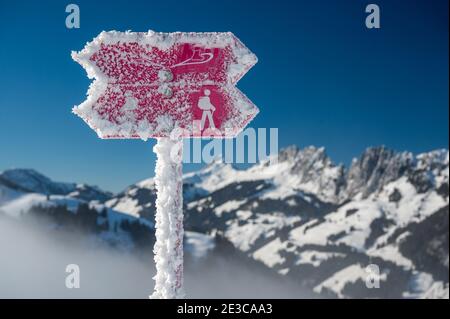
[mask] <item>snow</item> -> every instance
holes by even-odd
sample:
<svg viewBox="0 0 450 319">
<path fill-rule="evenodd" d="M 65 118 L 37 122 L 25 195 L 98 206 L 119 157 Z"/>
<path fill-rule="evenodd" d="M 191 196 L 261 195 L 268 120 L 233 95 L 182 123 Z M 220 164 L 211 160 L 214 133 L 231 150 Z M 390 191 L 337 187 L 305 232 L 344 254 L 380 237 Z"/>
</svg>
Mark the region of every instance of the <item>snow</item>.
<svg viewBox="0 0 450 319">
<path fill-rule="evenodd" d="M 21 214 L 29 211 L 29 209 L 37 205 L 46 203 L 46 195 L 31 193 L 33 194 L 26 194 L 15 199 L 8 201 L 0 206 L 0 210 L 4 212 L 8 215 L 12 217 L 20 217 Z"/>
<path fill-rule="evenodd" d="M 136 222 L 136 221 L 143 225 L 147 226 L 149 228 L 154 228 L 154 227 L 153 223 L 143 218 L 138 218 L 132 215 L 108 208 L 102 204 L 94 205 L 91 204 L 90 207 L 95 209 L 99 212 L 103 210 L 105 207 L 107 210 L 107 217 L 109 224 L 109 229 L 112 233 L 114 231 L 115 225 L 119 225 L 122 221 L 127 220 L 130 222 Z"/>
<path fill-rule="evenodd" d="M 290 231 L 288 241 L 275 237 L 277 230 L 299 221 L 300 217 L 291 217 L 276 211 L 264 214 L 252 212 L 253 208 L 239 209 L 246 200 L 228 200 L 218 207 L 211 206 L 214 197 L 206 194 L 236 182 L 260 180 L 256 195 L 259 199 L 270 198 L 282 199 L 292 194 L 314 203 L 314 194 L 307 194 L 301 189 L 309 189 L 315 193 L 314 186 L 309 180 L 301 187 L 302 182 L 294 169 L 295 162 L 290 160 L 267 166 L 258 165 L 246 170 L 238 170 L 229 165 L 217 161 L 201 171 L 184 175 L 186 183 L 191 184 L 192 189 L 201 189 L 205 198 L 188 203 L 188 209 L 207 205 L 219 216 L 236 209 L 237 219 L 229 220 L 223 234 L 239 249 L 249 254 L 269 267 L 280 267 L 279 273 L 286 274 L 296 266 L 309 265 L 318 267 L 331 258 L 338 258 L 345 255 L 330 251 L 317 251 L 312 248 L 302 246 L 316 244 L 332 250 L 334 245 L 344 244 L 356 249 L 371 257 L 378 257 L 391 262 L 409 271 L 414 271 L 413 262 L 403 256 L 398 249 L 398 244 L 409 235 L 406 231 L 400 235 L 395 243 L 388 244 L 388 240 L 396 231 L 412 222 L 420 222 L 442 207 L 448 205 L 448 199 L 436 193 L 437 186 L 448 181 L 448 168 L 428 167 L 426 163 L 437 161 L 436 156 L 448 162 L 448 151 L 436 155 L 424 154 L 417 157 L 417 167 L 427 170 L 431 181 L 435 182 L 435 188 L 420 194 L 407 177 L 401 177 L 388 182 L 368 196 L 364 196 L 361 192 L 350 198 L 350 202 L 343 204 L 338 208 L 325 216 L 324 220 L 314 219 Z M 0 183 L 0 211 L 6 211 L 16 216 L 30 207 L 41 203 L 47 205 L 66 204 L 74 211 L 80 201 L 70 198 L 76 191 L 67 196 L 52 195 L 49 202 L 44 194 L 24 193 L 10 189 Z M 108 209 L 108 219 L 111 227 L 125 218 L 147 222 L 136 218 L 141 207 L 135 198 L 140 188 L 155 190 L 156 178 L 142 181 L 125 192 L 125 196 L 107 202 L 108 206 L 112 203 L 116 210 L 127 211 L 129 216 Z M 448 295 L 448 285 L 430 279 L 429 274 L 416 273 L 411 280 L 411 290 L 404 296 L 410 298 L 424 298 Z M 349 269 L 343 269 L 315 286 L 317 291 L 328 287 L 340 296 L 345 298 L 342 288 L 347 284 L 366 277 L 361 265 L 351 265 Z M 196 257 L 206 256 L 214 244 L 212 237 L 196 233 L 185 232 L 185 247 Z M 371 225 L 378 218 L 388 221 L 384 226 L 382 235 L 378 235 L 375 241 L 366 246 L 366 241 L 372 234 Z M 109 230 L 100 234 L 102 238 L 127 242 L 126 234 L 121 232 L 118 237 Z M 397 203 L 388 199 L 394 190 L 401 192 L 401 197 Z M 313 165 L 314 171 L 326 168 L 326 163 Z M 284 256 L 289 256 L 296 264 L 285 262 Z M 160 183 L 173 185 L 174 178 Z M 332 236 L 340 237 L 330 245 Z M 237 185 L 236 194 L 240 192 L 241 185 Z M 159 204 L 169 203 L 172 199 L 168 199 Z M 294 200 L 290 200 L 287 204 L 294 205 Z M 99 205 L 95 208 L 99 211 L 103 206 Z M 349 215 L 348 210 L 357 210 Z M 173 245 L 173 240 L 165 243 Z M 258 207 L 256 200 L 253 207 Z"/>
<path fill-rule="evenodd" d="M 67 183 L 55 182 L 51 180 L 47 177 L 43 175 L 32 169 L 9 169 L 11 170 L 6 170 L 0 173 L 1 179 L 5 180 L 14 185 L 22 189 L 23 191 L 40 193 L 44 194 L 51 193 L 67 194 L 68 193 L 76 188 L 76 184 L 72 183 Z"/>
<path fill-rule="evenodd" d="M 429 287 L 427 291 L 425 291 L 422 295 L 418 296 L 423 299 L 449 299 L 449 285 L 450 284 L 439 281 L 441 282 L 435 282 Z"/>
<path fill-rule="evenodd" d="M 279 252 L 284 246 L 280 239 L 276 237 L 276 239 L 265 245 L 253 253 L 253 257 L 257 260 L 261 261 L 265 264 L 270 267 L 274 267 L 276 265 L 281 264 L 286 260 L 278 254 Z"/>
<path fill-rule="evenodd" d="M 279 270 L 278 269 L 278 273 L 282 275 L 285 275 L 289 273 L 289 268 L 284 268 Z"/>
<path fill-rule="evenodd" d="M 187 173 L 183 177 L 184 182 L 188 184 L 195 184 L 199 188 L 204 190 L 210 193 L 214 191 L 239 180 L 240 171 L 236 170 L 230 165 L 224 163 L 220 160 L 215 160 L 202 170 L 198 172 Z"/>
<path fill-rule="evenodd" d="M 184 175 L 185 182 L 194 183 L 202 189 L 209 192 L 213 192 L 232 183 L 261 180 L 274 185 L 260 193 L 260 198 L 265 199 L 282 199 L 294 195 L 305 196 L 305 193 L 310 193 L 315 195 L 320 199 L 326 202 L 334 202 L 338 201 L 337 192 L 334 181 L 340 177 L 342 166 L 334 166 L 328 159 L 324 159 L 325 163 L 315 164 L 317 157 L 323 156 L 324 152 L 323 148 L 318 148 L 310 147 L 298 152 L 297 157 L 278 160 L 274 156 L 244 170 L 239 170 L 234 168 L 229 164 L 222 163 L 220 159 L 216 160 L 207 167 L 199 172 L 188 173 Z M 307 162 L 304 167 L 298 163 L 303 164 L 302 161 Z M 298 172 L 299 166 L 301 173 Z M 263 185 L 259 186 L 260 190 Z"/>
<path fill-rule="evenodd" d="M 409 283 L 410 289 L 402 295 L 405 298 L 415 298 L 413 299 L 424 298 L 424 299 L 431 298 L 436 299 L 440 295 L 445 294 L 445 290 L 444 286 L 442 282 L 437 282 L 433 280 L 433 276 L 427 273 L 423 272 L 419 272 L 415 271 Z M 447 286 L 447 299 L 448 297 L 448 284 Z M 441 298 L 444 296 L 440 296 Z"/>
<path fill-rule="evenodd" d="M 370 250 L 366 253 L 371 256 L 375 257 L 379 257 L 385 260 L 390 261 L 399 266 L 403 267 L 407 269 L 413 269 L 413 265 L 412 261 L 404 257 L 399 251 L 398 247 L 394 245 L 389 245 L 376 249 Z"/>
<path fill-rule="evenodd" d="M 97 212 L 101 212 L 105 209 L 107 210 L 108 218 L 111 228 L 111 232 L 115 223 L 119 223 L 124 220 L 134 221 L 139 220 L 140 223 L 149 227 L 153 227 L 152 223 L 144 219 L 138 219 L 130 214 L 125 214 L 120 211 L 111 209 L 104 205 L 97 203 L 94 201 L 89 202 L 63 195 L 49 195 L 49 196 L 37 193 L 24 193 L 26 194 L 21 194 L 7 201 L 0 202 L 0 210 L 12 217 L 19 217 L 23 213 L 28 213 L 30 209 L 37 206 L 48 207 L 65 206 L 71 212 L 76 213 L 79 205 L 84 203 L 88 204 L 91 209 L 95 209 Z"/>
<path fill-rule="evenodd" d="M 214 249 L 215 245 L 214 238 L 211 236 L 196 232 L 189 231 L 185 231 L 185 246 L 186 250 L 190 252 L 191 255 L 197 258 L 203 258 L 207 256 L 208 252 Z"/>
<path fill-rule="evenodd" d="M 0 184 L 0 207 L 2 204 L 17 198 L 23 195 L 25 193 L 17 191 L 16 191 Z"/>
<path fill-rule="evenodd" d="M 297 260 L 295 264 L 298 265 L 306 264 L 310 264 L 316 267 L 320 266 L 323 262 L 331 258 L 341 257 L 345 257 L 345 254 L 328 252 L 315 251 L 311 250 L 305 250 L 307 251 L 302 251 L 299 255 L 299 259 Z"/>
<path fill-rule="evenodd" d="M 177 140 L 173 141 L 167 138 L 159 138 L 157 143 L 154 148 L 157 158 L 155 173 L 155 183 L 157 191 L 156 208 L 156 229 L 155 231 L 156 241 L 154 249 L 156 269 L 155 282 L 155 289 L 151 298 L 158 299 L 165 299 L 184 298 L 183 279 L 183 211 L 182 182 L 182 163 L 174 161 L 173 150 L 182 151 L 182 140 Z"/>
<path fill-rule="evenodd" d="M 106 202 L 105 204 L 108 206 L 113 206 L 115 210 L 119 211 L 124 212 L 133 216 L 138 217 L 139 217 L 139 213 L 142 209 L 142 207 L 138 204 L 138 200 L 137 199 L 133 199 L 129 197 L 126 197 L 122 198 L 118 201 L 115 199 Z"/>
<path fill-rule="evenodd" d="M 223 213 L 231 212 L 232 211 L 237 209 L 243 204 L 247 201 L 245 200 L 239 200 L 241 201 L 234 200 L 230 200 L 214 208 L 214 210 L 215 214 L 219 217 L 221 217 Z"/>
<path fill-rule="evenodd" d="M 239 210 L 236 212 L 236 216 L 237 216 L 239 220 L 246 220 L 250 218 L 253 214 L 251 211 L 243 210 Z M 255 204 L 257 202 L 253 203 Z M 256 205 L 252 205 L 254 206 Z"/>
<path fill-rule="evenodd" d="M 136 184 L 137 187 L 142 188 L 153 190 L 155 187 L 155 183 L 154 178 L 148 178 Z"/>
<path fill-rule="evenodd" d="M 199 172 L 188 173 L 183 176 L 186 183 L 195 183 L 196 186 L 210 193 L 222 188 L 233 183 L 262 180 L 274 181 L 274 186 L 264 192 L 258 197 L 263 198 L 272 198 L 281 199 L 299 193 L 292 186 L 292 181 L 287 178 L 287 174 L 282 174 L 290 168 L 289 164 L 285 163 L 279 163 L 267 166 L 256 165 L 246 170 L 238 170 L 232 167 L 232 165 L 223 163 L 221 160 L 216 160 Z M 256 190 L 261 190 L 264 185 L 259 185 Z"/>
<path fill-rule="evenodd" d="M 192 209 L 196 207 L 198 212 L 202 212 L 203 208 L 202 205 L 208 201 L 209 201 L 210 198 L 203 198 L 203 199 L 196 201 L 192 201 L 188 203 L 187 207 L 188 209 Z"/>
<path fill-rule="evenodd" d="M 172 80 L 173 79 L 173 75 L 170 71 L 166 70 L 159 70 L 158 74 L 158 78 L 162 81 L 164 82 L 168 82 Z"/>
<path fill-rule="evenodd" d="M 381 216 L 382 212 L 379 207 L 379 203 L 368 201 L 352 202 L 339 208 L 338 210 L 327 215 L 324 222 L 315 227 L 309 229 L 307 228 L 317 220 L 311 221 L 290 231 L 290 238 L 299 245 L 311 244 L 326 245 L 331 235 L 346 234 L 335 243 L 343 243 L 359 250 L 364 250 L 365 246 L 365 242 L 371 232 L 370 225 L 373 220 Z M 351 209 L 359 210 L 353 215 L 347 216 L 347 211 Z"/>
<path fill-rule="evenodd" d="M 419 222 L 428 216 L 447 204 L 446 200 L 435 192 L 427 192 L 422 194 L 418 193 L 414 186 L 409 182 L 407 177 L 401 177 L 401 178 L 385 186 L 378 199 L 383 202 L 385 206 L 391 206 L 385 211 L 392 212 L 387 215 L 397 221 L 399 225 L 405 225 L 414 221 Z M 401 200 L 396 204 L 389 203 L 388 197 L 395 189 L 399 190 L 402 195 Z"/>
<path fill-rule="evenodd" d="M 357 197 L 352 201 L 342 206 L 335 211 L 328 214 L 320 225 L 307 229 L 315 220 L 309 222 L 292 230 L 290 234 L 291 239 L 300 246 L 310 244 L 326 245 L 330 237 L 334 235 L 341 235 L 336 244 L 342 243 L 361 251 L 368 249 L 365 245 L 367 239 L 371 233 L 371 224 L 378 218 L 387 218 L 394 223 L 389 229 L 385 229 L 385 235 L 378 237 L 373 247 L 384 245 L 388 238 L 398 227 L 402 227 L 412 222 L 420 222 L 447 204 L 446 200 L 439 195 L 435 191 L 419 194 L 406 177 L 402 177 L 397 180 L 387 184 L 379 193 L 375 193 L 366 198 Z M 386 247 L 386 256 L 401 265 L 407 266 L 411 263 L 404 259 L 391 248 Z M 389 196 L 395 188 L 403 194 L 399 203 L 394 203 L 389 200 Z M 348 210 L 357 210 L 354 214 L 347 216 Z M 371 252 L 379 257 L 381 253 Z"/>
<path fill-rule="evenodd" d="M 21 196 L 6 202 L 2 205 L 0 205 L 0 210 L 4 211 L 8 215 L 12 217 L 19 217 L 23 213 L 27 213 L 30 209 L 39 205 L 44 207 L 57 206 L 66 206 L 69 211 L 76 212 L 77 209 L 81 201 L 67 196 L 57 195 L 52 195 L 50 201 L 47 200 L 47 196 L 42 194 L 34 193 L 28 193 Z"/>
<path fill-rule="evenodd" d="M 258 238 L 266 238 L 271 236 L 271 231 L 283 228 L 283 227 L 291 225 L 301 219 L 297 216 L 288 217 L 281 213 L 275 213 L 270 215 L 265 215 L 257 214 L 254 219 L 248 220 L 248 222 L 240 226 L 238 220 L 229 220 L 230 224 L 225 233 L 225 236 L 232 242 L 234 246 L 245 252 L 249 250 Z M 250 216 L 244 212 L 243 218 L 247 219 Z M 239 210 L 236 214 L 240 214 Z"/>
<path fill-rule="evenodd" d="M 449 166 L 449 150 L 445 149 L 438 149 L 436 150 L 419 154 L 416 157 L 417 161 L 417 165 L 416 165 L 418 169 L 427 169 L 435 165 L 432 164 L 445 165 Z"/>
<path fill-rule="evenodd" d="M 354 264 L 343 269 L 337 272 L 314 288 L 314 291 L 318 293 L 322 292 L 323 289 L 326 288 L 334 292 L 340 298 L 345 298 L 342 291 L 346 285 L 350 283 L 354 283 L 359 280 L 365 282 L 367 275 L 367 271 L 358 264 Z M 386 280 L 386 274 L 380 274 L 380 280 Z"/>
</svg>

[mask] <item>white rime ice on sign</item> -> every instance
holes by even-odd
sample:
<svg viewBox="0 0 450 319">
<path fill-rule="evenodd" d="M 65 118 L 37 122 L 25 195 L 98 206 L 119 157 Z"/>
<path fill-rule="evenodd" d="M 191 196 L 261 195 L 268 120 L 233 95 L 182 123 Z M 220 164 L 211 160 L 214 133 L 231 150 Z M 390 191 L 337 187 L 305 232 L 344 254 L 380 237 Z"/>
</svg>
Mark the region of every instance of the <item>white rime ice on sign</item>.
<svg viewBox="0 0 450 319">
<path fill-rule="evenodd" d="M 257 61 L 257 57 L 237 38 L 230 32 L 180 33 L 182 32 L 162 33 L 152 31 L 144 32 L 131 32 L 103 31 L 81 51 L 72 53 L 72 58 L 84 67 L 89 78 L 94 79 L 89 88 L 86 101 L 73 108 L 73 112 L 79 116 L 102 138 L 140 138 L 144 140 L 155 137 L 169 136 L 171 131 L 161 129 L 157 124 L 157 118 L 170 113 L 177 125 L 185 130 L 185 138 L 200 135 L 193 123 L 202 119 L 198 115 L 198 95 L 207 85 L 212 92 L 211 97 L 216 96 L 218 110 L 216 118 L 218 132 L 205 131 L 201 132 L 203 136 L 209 135 L 221 137 L 225 134 L 229 137 L 236 136 L 255 117 L 259 110 L 235 85 L 239 80 Z"/>
<path fill-rule="evenodd" d="M 159 138 L 157 143 L 154 148 L 157 158 L 155 173 L 155 182 L 157 190 L 156 209 L 156 241 L 154 249 L 157 274 L 155 276 L 155 290 L 151 297 L 155 299 L 163 299 L 184 298 L 183 283 L 183 212 L 182 207 L 183 203 L 182 192 L 182 165 L 181 160 L 182 144 L 182 140 L 172 140 L 168 138 Z"/>
</svg>

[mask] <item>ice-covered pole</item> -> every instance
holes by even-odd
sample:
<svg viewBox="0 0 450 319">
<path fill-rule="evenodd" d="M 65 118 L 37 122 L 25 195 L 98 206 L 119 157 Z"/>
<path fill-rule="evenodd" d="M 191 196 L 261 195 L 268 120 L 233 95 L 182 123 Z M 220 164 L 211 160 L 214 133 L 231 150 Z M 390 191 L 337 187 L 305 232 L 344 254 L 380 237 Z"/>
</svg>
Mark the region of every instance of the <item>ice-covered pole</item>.
<svg viewBox="0 0 450 319">
<path fill-rule="evenodd" d="M 153 149 L 157 156 L 155 172 L 155 183 L 157 192 L 156 207 L 156 242 L 154 248 L 154 257 L 156 265 L 155 285 L 154 292 L 150 297 L 156 299 L 163 299 L 184 298 L 183 277 L 183 210 L 182 181 L 182 139 L 158 138 L 157 143 Z"/>
</svg>

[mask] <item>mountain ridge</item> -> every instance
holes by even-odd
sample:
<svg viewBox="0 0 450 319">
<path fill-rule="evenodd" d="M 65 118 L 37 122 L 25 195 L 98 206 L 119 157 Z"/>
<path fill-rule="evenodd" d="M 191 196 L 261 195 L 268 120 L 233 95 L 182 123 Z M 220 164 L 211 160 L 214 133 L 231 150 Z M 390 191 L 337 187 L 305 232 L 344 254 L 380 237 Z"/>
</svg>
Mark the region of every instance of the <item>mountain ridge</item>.
<svg viewBox="0 0 450 319">
<path fill-rule="evenodd" d="M 310 147 L 302 149 L 293 146 L 280 150 L 278 161 L 274 164 L 267 160 L 243 170 L 238 170 L 231 165 L 216 161 L 195 172 L 184 174 L 185 228 L 215 239 L 218 251 L 222 246 L 231 247 L 251 263 L 259 263 L 271 271 L 323 297 L 371 297 L 408 298 L 448 296 L 448 175 L 449 159 L 448 150 L 444 149 L 414 155 L 409 152 L 396 152 L 383 146 L 368 148 L 347 168 L 340 164 L 336 165 L 328 156 L 324 148 Z M 154 220 L 156 191 L 152 177 L 134 184 L 102 201 L 74 196 L 73 190 L 62 195 L 39 196 L 32 193 L 24 197 L 8 187 L 2 178 L 0 182 L 0 211 L 6 207 L 23 207 L 14 202 L 14 196 L 28 203 L 30 209 L 39 202 L 44 212 L 59 205 L 73 206 L 74 199 L 96 209 L 108 221 L 107 232 L 102 233 L 104 238 L 117 240 L 117 233 L 129 235 L 123 242 L 151 245 Z M 365 288 L 366 267 L 372 264 L 379 265 L 381 289 L 372 290 Z M 23 185 L 9 178 L 8 182 Z M 45 208 L 47 202 L 51 202 L 50 208 Z"/>
</svg>

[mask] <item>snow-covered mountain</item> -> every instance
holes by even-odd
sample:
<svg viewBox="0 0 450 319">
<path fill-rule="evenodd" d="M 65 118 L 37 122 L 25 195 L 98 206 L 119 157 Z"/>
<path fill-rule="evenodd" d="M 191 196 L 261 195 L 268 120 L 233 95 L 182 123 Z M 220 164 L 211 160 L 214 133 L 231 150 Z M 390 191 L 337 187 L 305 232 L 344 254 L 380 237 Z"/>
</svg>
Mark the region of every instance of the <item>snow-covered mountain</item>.
<svg viewBox="0 0 450 319">
<path fill-rule="evenodd" d="M 441 291 L 448 292 L 448 150 L 439 150 L 415 156 L 409 152 L 398 153 L 383 147 L 369 148 L 346 169 L 341 165 L 335 165 L 321 148 L 309 147 L 302 149 L 292 146 L 281 151 L 277 163 L 272 165 L 267 160 L 246 170 L 235 170 L 231 165 L 215 162 L 197 172 L 186 174 L 184 180 L 186 213 L 185 222 L 187 229 L 210 234 L 227 241 L 249 258 L 260 262 L 283 276 L 288 276 L 299 283 L 325 296 L 336 297 L 412 297 L 423 296 L 433 287 L 444 287 Z M 155 189 L 151 178 L 128 188 L 105 203 L 109 206 L 134 215 L 152 219 L 154 208 Z M 379 265 L 381 285 L 379 289 L 367 289 L 365 283 L 367 277 L 366 266 L 372 263 Z"/>
<path fill-rule="evenodd" d="M 303 150 L 293 146 L 281 151 L 274 165 L 268 160 L 242 171 L 217 161 L 196 172 L 184 175 L 185 228 L 193 233 L 191 242 L 195 242 L 199 233 L 215 239 L 214 249 L 233 253 L 248 261 L 252 267 L 263 267 L 321 296 L 328 297 L 393 297 L 425 298 L 448 297 L 449 252 L 448 201 L 449 150 L 440 150 L 417 155 L 406 152 L 398 153 L 383 147 L 369 148 L 347 168 L 333 163 L 323 148 L 308 147 Z M 155 190 L 152 178 L 129 187 L 118 195 L 102 197 L 103 204 L 96 203 L 97 211 L 128 216 L 138 223 L 153 226 Z M 39 188 L 26 178 L 7 178 L 3 172 L 0 176 L 0 210 L 6 210 L 23 197 L 14 193 L 28 190 L 48 194 L 48 188 Z M 379 288 L 368 289 L 365 281 L 371 278 L 368 265 L 376 265 L 379 270 Z M 64 198 L 75 198 L 92 206 L 92 202 L 73 195 L 73 191 L 62 192 L 69 187 L 57 184 L 56 188 Z M 146 233 L 129 226 L 127 221 L 125 227 L 109 225 L 110 235 L 125 229 L 130 233 Z M 52 202 L 62 198 L 50 196 Z M 202 247 L 213 247 L 203 241 Z M 24 188 L 11 187 L 11 182 Z"/>
<path fill-rule="evenodd" d="M 66 195 L 71 197 L 89 201 L 91 200 L 104 201 L 112 197 L 111 193 L 103 191 L 97 187 L 83 184 L 56 182 L 32 169 L 11 169 L 0 172 L 0 187 L 6 187 L 13 191 L 25 193 L 34 193 L 54 195 Z"/>
<path fill-rule="evenodd" d="M 10 169 L 0 173 L 0 218 L 7 218 L 11 220 L 22 222 L 29 222 L 33 224 L 44 224 L 45 228 L 60 231 L 85 233 L 92 241 L 93 246 L 106 243 L 115 247 L 120 250 L 130 251 L 144 249 L 151 251 L 154 244 L 154 223 L 145 218 L 131 214 L 127 211 L 122 211 L 105 206 L 104 202 L 111 199 L 113 195 L 94 186 L 83 184 L 56 182 L 32 169 Z M 213 238 L 209 235 L 186 231 L 185 245 L 188 255 L 198 258 L 204 257 L 214 246 Z"/>
</svg>

